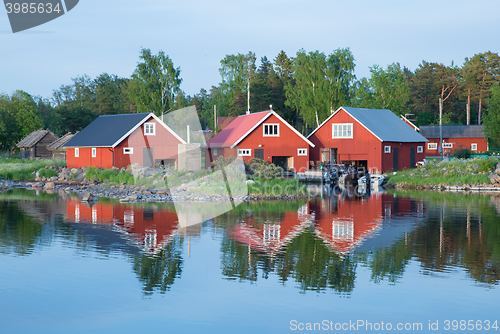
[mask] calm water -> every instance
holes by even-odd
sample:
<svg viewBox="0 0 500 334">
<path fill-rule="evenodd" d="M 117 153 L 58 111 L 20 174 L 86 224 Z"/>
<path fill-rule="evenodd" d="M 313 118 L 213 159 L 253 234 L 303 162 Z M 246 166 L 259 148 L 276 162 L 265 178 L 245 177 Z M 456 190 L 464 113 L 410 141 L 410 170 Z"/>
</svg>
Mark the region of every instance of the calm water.
<svg viewBox="0 0 500 334">
<path fill-rule="evenodd" d="M 0 196 L 0 333 L 284 333 L 306 329 L 367 332 L 404 329 L 408 332 L 442 332 L 475 328 L 467 332 L 497 332 L 500 268 L 500 197 L 445 195 L 433 193 L 401 194 L 373 194 L 368 198 L 325 196 L 321 199 L 312 201 L 242 204 L 226 214 L 209 220 L 210 212 L 217 212 L 213 205 L 188 205 L 176 208 L 168 205 L 124 205 L 108 202 L 99 202 L 91 207 L 65 195 L 16 190 Z"/>
</svg>

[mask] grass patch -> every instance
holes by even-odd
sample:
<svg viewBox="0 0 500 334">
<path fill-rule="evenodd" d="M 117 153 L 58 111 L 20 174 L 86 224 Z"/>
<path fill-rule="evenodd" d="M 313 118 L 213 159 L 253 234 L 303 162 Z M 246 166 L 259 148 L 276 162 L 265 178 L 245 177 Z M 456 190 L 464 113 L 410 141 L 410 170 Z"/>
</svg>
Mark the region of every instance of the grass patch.
<svg viewBox="0 0 500 334">
<path fill-rule="evenodd" d="M 11 180 L 34 180 L 35 176 L 33 173 L 40 170 L 40 171 L 49 175 L 56 176 L 57 174 L 54 170 L 50 169 L 45 169 L 45 166 L 51 166 L 55 164 L 59 167 L 63 167 L 67 164 L 64 160 L 42 159 L 38 160 L 34 160 L 14 159 L 10 158 L 8 159 L 0 159 L 0 178 L 3 178 Z"/>
<path fill-rule="evenodd" d="M 91 180 L 103 182 L 107 181 L 115 183 L 120 183 L 135 184 L 135 179 L 133 175 L 127 172 L 116 169 L 103 169 L 92 167 L 88 167 L 85 177 L 86 179 Z"/>
<path fill-rule="evenodd" d="M 464 159 L 457 159 L 448 161 L 432 160 L 423 167 L 399 171 L 395 174 L 389 172 L 388 179 L 388 184 L 394 184 L 416 186 L 447 184 L 479 184 L 490 183 L 488 172 L 494 169 L 500 161 L 497 157 L 485 159 L 484 158 Z"/>
</svg>

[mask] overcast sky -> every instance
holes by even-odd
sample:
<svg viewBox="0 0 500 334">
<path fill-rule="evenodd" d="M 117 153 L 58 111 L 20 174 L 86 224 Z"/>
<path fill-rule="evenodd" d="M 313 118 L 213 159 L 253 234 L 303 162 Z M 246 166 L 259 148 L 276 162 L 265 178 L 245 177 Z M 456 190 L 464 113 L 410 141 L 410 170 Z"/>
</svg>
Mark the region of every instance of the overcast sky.
<svg viewBox="0 0 500 334">
<path fill-rule="evenodd" d="M 491 51 L 496 53 L 500 52 L 500 0 L 421 0 L 417 1 L 393 0 L 373 0 L 329 1 L 267 0 L 263 1 L 209 0 L 80 0 L 79 4 L 68 13 L 50 22 L 23 32 L 13 34 L 5 10 L 0 15 L 0 93 L 11 93 L 18 89 L 47 98 L 63 84 L 71 84 L 71 78 L 85 74 L 93 78 L 104 72 L 130 78 L 137 64 L 141 47 L 150 48 L 153 53 L 163 50 L 181 70 L 182 88 L 190 96 L 220 83 L 219 66 L 226 54 L 256 52 L 258 67 L 261 57 L 266 56 L 271 60 L 282 50 L 292 57 L 301 47 L 308 52 L 318 50 L 328 55 L 336 49 L 349 47 L 355 58 L 357 78 L 369 77 L 369 67 L 375 64 L 385 67 L 395 61 L 413 70 L 423 61 L 462 65 L 465 58 L 481 52 Z"/>
</svg>

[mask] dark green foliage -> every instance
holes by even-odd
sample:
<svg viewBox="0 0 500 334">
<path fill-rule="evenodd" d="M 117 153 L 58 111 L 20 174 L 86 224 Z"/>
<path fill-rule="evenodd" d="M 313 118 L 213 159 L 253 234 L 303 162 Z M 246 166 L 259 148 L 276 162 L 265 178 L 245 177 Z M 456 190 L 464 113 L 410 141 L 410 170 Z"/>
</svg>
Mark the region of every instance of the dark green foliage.
<svg viewBox="0 0 500 334">
<path fill-rule="evenodd" d="M 460 159 L 467 159 L 471 157 L 472 153 L 469 149 L 465 148 L 461 148 L 463 149 L 456 150 L 453 155 L 453 157 Z"/>
</svg>

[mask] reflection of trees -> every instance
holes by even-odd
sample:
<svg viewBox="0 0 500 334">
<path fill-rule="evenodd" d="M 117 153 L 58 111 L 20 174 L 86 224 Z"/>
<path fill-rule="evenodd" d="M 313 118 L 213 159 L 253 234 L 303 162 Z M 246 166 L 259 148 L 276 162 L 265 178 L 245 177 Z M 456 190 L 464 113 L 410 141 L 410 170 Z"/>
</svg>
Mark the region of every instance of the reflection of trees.
<svg viewBox="0 0 500 334">
<path fill-rule="evenodd" d="M 329 250 L 324 242 L 315 236 L 315 233 L 311 230 L 307 230 L 291 241 L 287 246 L 283 254 L 276 259 L 276 270 L 282 281 L 286 281 L 291 277 L 298 283 L 302 291 L 308 290 L 319 291 L 329 288 L 342 293 L 350 293 L 354 288 L 356 264 L 351 256 L 342 257 Z"/>
<path fill-rule="evenodd" d="M 330 251 L 324 242 L 316 237 L 312 230 L 308 230 L 294 238 L 283 250 L 274 257 L 250 250 L 248 245 L 244 245 L 228 238 L 223 238 L 221 250 L 222 273 L 229 279 L 238 279 L 242 281 L 257 281 L 259 276 L 259 268 L 262 273 L 262 278 L 266 279 L 273 271 L 283 283 L 291 279 L 298 283 L 301 290 L 323 291 L 328 288 L 341 293 L 348 293 L 353 291 L 356 265 L 352 257 L 342 257 Z"/>
<path fill-rule="evenodd" d="M 42 224 L 23 212 L 19 207 L 17 201 L 0 201 L 0 252 L 10 253 L 13 252 L 20 255 L 24 255 L 31 254 L 35 246 L 38 242 L 42 233 L 43 225 Z"/>
<path fill-rule="evenodd" d="M 155 290 L 164 293 L 170 289 L 176 279 L 181 276 L 183 260 L 181 256 L 182 251 L 183 239 L 175 236 L 162 250 L 155 254 L 151 255 L 140 253 L 132 257 L 133 263 L 133 270 L 137 275 L 143 285 L 143 289 L 146 294 L 152 294 Z"/>
</svg>

